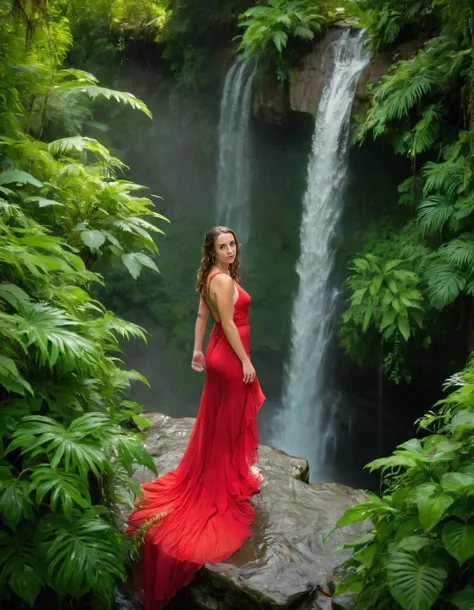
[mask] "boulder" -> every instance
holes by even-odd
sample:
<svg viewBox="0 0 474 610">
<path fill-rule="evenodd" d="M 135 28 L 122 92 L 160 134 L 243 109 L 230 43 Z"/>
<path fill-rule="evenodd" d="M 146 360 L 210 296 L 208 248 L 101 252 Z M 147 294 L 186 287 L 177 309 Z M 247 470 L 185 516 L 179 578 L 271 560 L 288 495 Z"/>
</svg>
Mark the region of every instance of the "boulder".
<svg viewBox="0 0 474 610">
<path fill-rule="evenodd" d="M 335 570 L 348 555 L 334 551 L 336 545 L 356 539 L 367 529 L 367 524 L 355 524 L 335 533 L 325 542 L 325 537 L 345 510 L 366 498 L 362 492 L 337 483 L 308 484 L 308 463 L 305 459 L 289 456 L 275 447 L 259 446 L 259 468 L 265 479 L 260 492 L 251 498 L 257 514 L 252 530 L 252 536 L 244 542 L 240 550 L 226 561 L 218 564 L 206 564 L 191 584 L 182 591 L 169 607 L 206 610 L 279 610 L 300 608 L 326 610 L 332 607 L 332 600 L 328 595 Z M 194 418 L 175 419 L 158 413 L 147 416 L 151 424 L 144 444 L 154 458 L 160 475 L 176 467 L 184 451 L 194 423 Z M 142 468 L 136 472 L 135 479 L 140 482 L 152 480 L 155 475 L 147 469 Z"/>
</svg>

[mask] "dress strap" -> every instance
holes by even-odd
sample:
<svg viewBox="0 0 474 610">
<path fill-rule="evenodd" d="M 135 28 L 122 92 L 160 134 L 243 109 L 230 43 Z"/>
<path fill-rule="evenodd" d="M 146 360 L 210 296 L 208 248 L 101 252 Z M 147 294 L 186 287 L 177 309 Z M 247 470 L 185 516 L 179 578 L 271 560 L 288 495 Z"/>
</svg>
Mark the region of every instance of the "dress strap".
<svg viewBox="0 0 474 610">
<path fill-rule="evenodd" d="M 207 283 L 207 288 L 209 288 L 210 283 L 214 277 L 220 274 L 227 274 L 223 272 L 219 272 L 219 271 L 214 273 L 208 278 Z"/>
</svg>

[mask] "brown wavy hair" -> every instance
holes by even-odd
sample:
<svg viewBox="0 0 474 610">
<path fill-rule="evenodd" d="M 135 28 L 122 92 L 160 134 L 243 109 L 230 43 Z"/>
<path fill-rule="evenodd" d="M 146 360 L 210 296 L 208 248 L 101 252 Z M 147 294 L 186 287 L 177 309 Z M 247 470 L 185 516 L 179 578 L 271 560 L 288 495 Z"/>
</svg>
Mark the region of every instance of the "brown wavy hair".
<svg viewBox="0 0 474 610">
<path fill-rule="evenodd" d="M 240 282 L 240 262 L 239 258 L 240 252 L 240 245 L 234 231 L 227 227 L 223 226 L 216 226 L 208 231 L 206 235 L 203 247 L 203 254 L 197 276 L 197 289 L 201 295 L 205 296 L 206 286 L 209 273 L 214 263 L 214 247 L 217 237 L 221 234 L 231 233 L 234 238 L 236 246 L 236 256 L 234 262 L 229 265 L 229 272 L 231 277 L 238 283 Z"/>
</svg>

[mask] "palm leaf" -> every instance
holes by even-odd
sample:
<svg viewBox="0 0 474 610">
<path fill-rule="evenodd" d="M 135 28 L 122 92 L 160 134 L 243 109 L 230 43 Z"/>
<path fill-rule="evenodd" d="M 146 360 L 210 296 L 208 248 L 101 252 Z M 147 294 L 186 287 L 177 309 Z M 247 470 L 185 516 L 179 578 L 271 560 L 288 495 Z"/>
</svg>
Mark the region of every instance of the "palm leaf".
<svg viewBox="0 0 474 610">
<path fill-rule="evenodd" d="M 90 511 L 88 512 L 76 516 L 70 521 L 59 516 L 44 519 L 40 527 L 40 540 L 47 567 L 49 580 L 60 594 L 79 597 L 91 591 L 100 594 L 111 595 L 116 580 L 125 580 L 124 563 L 125 541 L 118 530 Z"/>
<path fill-rule="evenodd" d="M 453 266 L 442 262 L 439 260 L 430 265 L 426 272 L 426 276 L 428 285 L 428 295 L 431 305 L 435 308 L 441 310 L 454 302 L 466 287 L 466 276 L 460 270 Z"/>
<path fill-rule="evenodd" d="M 71 519 L 74 506 L 76 505 L 84 509 L 90 507 L 91 503 L 88 487 L 88 479 L 75 474 L 67 472 L 63 469 L 45 465 L 34 470 L 31 477 L 31 491 L 35 492 L 36 502 L 39 506 L 47 494 L 49 493 L 51 510 L 56 513 L 60 508 L 67 518 Z"/>
<path fill-rule="evenodd" d="M 424 235 L 436 231 L 441 231 L 445 225 L 453 215 L 455 211 L 452 200 L 444 195 L 439 194 L 429 196 L 418 206 L 417 217 L 419 225 Z"/>
</svg>

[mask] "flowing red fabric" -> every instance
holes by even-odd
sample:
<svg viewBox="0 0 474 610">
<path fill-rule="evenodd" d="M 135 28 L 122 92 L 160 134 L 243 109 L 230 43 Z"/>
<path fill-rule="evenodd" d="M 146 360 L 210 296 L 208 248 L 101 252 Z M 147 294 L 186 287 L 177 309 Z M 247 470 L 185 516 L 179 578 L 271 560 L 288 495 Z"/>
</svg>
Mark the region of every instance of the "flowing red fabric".
<svg viewBox="0 0 474 610">
<path fill-rule="evenodd" d="M 258 458 L 258 436 L 256 416 L 265 398 L 257 379 L 252 383 L 244 384 L 242 365 L 224 334 L 220 324 L 215 322 L 206 351 L 206 377 L 197 418 L 184 456 L 176 469 L 142 485 L 144 496 L 139 508 L 132 513 L 129 519 L 127 533 L 131 535 L 146 521 L 165 511 L 166 516 L 151 526 L 146 535 L 135 577 L 138 596 L 146 610 L 159 610 L 184 586 L 189 583 L 204 563 L 222 561 L 237 551 L 251 532 L 249 527 L 255 516 L 255 510 L 248 498 L 260 489 L 261 476 L 251 468 Z M 251 298 L 242 287 L 236 284 L 239 295 L 234 307 L 234 319 L 244 347 L 249 355 L 250 331 L 248 319 Z"/>
</svg>

